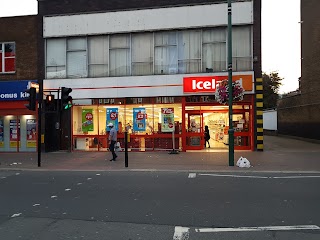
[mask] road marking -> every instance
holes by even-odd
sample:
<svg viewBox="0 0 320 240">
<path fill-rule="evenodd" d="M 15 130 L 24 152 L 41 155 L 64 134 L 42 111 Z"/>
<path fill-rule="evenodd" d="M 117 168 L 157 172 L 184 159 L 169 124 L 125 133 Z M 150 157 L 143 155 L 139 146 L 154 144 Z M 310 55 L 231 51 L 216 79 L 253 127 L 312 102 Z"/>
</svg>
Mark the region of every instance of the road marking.
<svg viewBox="0 0 320 240">
<path fill-rule="evenodd" d="M 189 173 L 188 179 L 189 178 L 196 178 L 196 173 Z"/>
<path fill-rule="evenodd" d="M 14 218 L 12 217 L 17 217 L 21 215 L 23 213 L 16 213 L 18 214 L 14 214 L 10 217 Z"/>
<path fill-rule="evenodd" d="M 319 176 L 289 176 L 277 177 L 273 177 L 271 178 L 278 179 L 292 179 L 307 178 L 320 178 L 320 174 Z"/>
<path fill-rule="evenodd" d="M 36 203 L 38 204 L 34 204 L 33 207 L 40 206 L 40 204 Z"/>
<path fill-rule="evenodd" d="M 174 237 L 173 235 L 173 240 L 188 240 L 189 238 L 189 228 L 185 227 L 177 226 L 175 228 Z"/>
<path fill-rule="evenodd" d="M 56 198 L 58 197 L 54 195 L 50 197 L 52 198 L 50 199 Z"/>
<path fill-rule="evenodd" d="M 200 174 L 198 175 L 207 176 L 222 177 L 226 177 L 241 178 L 255 178 L 268 179 L 269 177 L 260 176 L 256 176 L 240 175 L 230 175 L 214 174 Z"/>
<path fill-rule="evenodd" d="M 320 227 L 316 225 L 298 225 L 296 226 L 276 226 L 256 227 L 250 227 L 230 228 L 196 228 L 195 231 L 201 233 L 207 233 L 226 232 L 243 232 L 262 231 L 283 231 L 302 230 L 320 230 Z"/>
<path fill-rule="evenodd" d="M 71 189 L 65 189 L 65 191 L 71 191 Z"/>
<path fill-rule="evenodd" d="M 198 175 L 205 176 L 221 177 L 225 177 L 242 178 L 248 178 L 265 179 L 295 179 L 312 178 L 320 178 L 320 175 L 306 176 L 281 176 L 277 177 L 273 176 L 266 177 L 268 176 L 259 176 L 241 175 L 233 175 L 215 174 L 200 174 Z"/>
</svg>

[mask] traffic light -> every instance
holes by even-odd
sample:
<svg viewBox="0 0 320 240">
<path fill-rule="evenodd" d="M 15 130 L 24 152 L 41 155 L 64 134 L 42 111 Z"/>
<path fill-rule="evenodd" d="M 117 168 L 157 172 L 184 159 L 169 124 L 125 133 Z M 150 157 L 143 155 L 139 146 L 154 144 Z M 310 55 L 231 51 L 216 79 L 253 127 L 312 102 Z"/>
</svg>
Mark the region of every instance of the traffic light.
<svg viewBox="0 0 320 240">
<path fill-rule="evenodd" d="M 72 92 L 72 89 L 70 88 L 62 87 L 61 90 L 61 109 L 64 110 L 71 108 L 72 104 L 72 97 L 68 95 Z"/>
<path fill-rule="evenodd" d="M 36 88 L 30 87 L 32 88 L 30 88 L 25 91 L 29 94 L 27 98 L 28 104 L 25 104 L 25 105 L 29 110 L 34 111 L 36 110 Z"/>
</svg>

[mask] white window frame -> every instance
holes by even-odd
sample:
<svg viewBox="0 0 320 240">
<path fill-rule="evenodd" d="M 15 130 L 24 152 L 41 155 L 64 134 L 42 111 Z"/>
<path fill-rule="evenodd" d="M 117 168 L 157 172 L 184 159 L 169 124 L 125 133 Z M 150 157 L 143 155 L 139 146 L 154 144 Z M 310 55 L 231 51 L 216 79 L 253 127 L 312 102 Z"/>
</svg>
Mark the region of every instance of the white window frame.
<svg viewBox="0 0 320 240">
<path fill-rule="evenodd" d="M 1 58 L 2 64 L 0 74 L 8 74 L 15 73 L 16 71 L 16 43 L 14 42 L 0 42 L 0 45 L 2 45 L 2 47 L 0 51 L 2 54 L 2 60 Z M 5 44 L 14 44 L 15 54 L 15 56 L 5 57 Z M 15 67 L 14 71 L 12 71 L 6 72 L 5 69 L 5 60 L 7 59 L 15 59 Z"/>
</svg>

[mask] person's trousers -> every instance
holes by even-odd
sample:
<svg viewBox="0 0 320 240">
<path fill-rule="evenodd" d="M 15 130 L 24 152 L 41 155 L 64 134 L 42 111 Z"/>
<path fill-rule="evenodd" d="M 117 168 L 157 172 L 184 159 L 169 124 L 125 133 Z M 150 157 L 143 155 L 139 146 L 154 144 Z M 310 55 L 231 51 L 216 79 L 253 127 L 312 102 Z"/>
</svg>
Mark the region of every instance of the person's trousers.
<svg viewBox="0 0 320 240">
<path fill-rule="evenodd" d="M 111 141 L 109 148 L 110 152 L 111 151 L 113 159 L 112 157 L 112 159 L 115 160 L 116 160 L 117 156 L 115 152 L 115 147 L 116 141 Z"/>
</svg>

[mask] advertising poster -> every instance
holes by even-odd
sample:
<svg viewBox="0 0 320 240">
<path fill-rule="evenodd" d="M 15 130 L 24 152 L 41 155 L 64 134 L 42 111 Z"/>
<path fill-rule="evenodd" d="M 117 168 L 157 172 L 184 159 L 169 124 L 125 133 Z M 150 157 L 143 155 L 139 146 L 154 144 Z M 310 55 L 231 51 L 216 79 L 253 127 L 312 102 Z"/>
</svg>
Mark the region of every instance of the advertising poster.
<svg viewBox="0 0 320 240">
<path fill-rule="evenodd" d="M 36 148 L 37 134 L 37 126 L 36 119 L 27 119 L 26 122 L 26 130 L 27 132 L 26 136 L 27 144 L 27 148 Z"/>
<path fill-rule="evenodd" d="M 91 109 L 83 109 L 82 112 L 82 130 L 83 132 L 94 131 L 93 118 L 93 112 L 92 114 L 93 110 Z"/>
<path fill-rule="evenodd" d="M 19 118 L 18 123 L 16 119 L 11 119 L 10 122 L 10 148 L 11 148 L 17 147 L 17 142 L 19 142 L 19 147 L 20 145 L 20 120 Z"/>
<path fill-rule="evenodd" d="M 4 147 L 4 120 L 2 119 L 0 119 L 0 146 L 1 148 Z"/>
<path fill-rule="evenodd" d="M 164 132 L 173 132 L 174 130 L 174 108 L 161 108 L 161 112 L 162 122 L 161 131 Z"/>
<path fill-rule="evenodd" d="M 146 131 L 146 112 L 145 108 L 133 108 L 133 130 L 136 131 Z"/>
<path fill-rule="evenodd" d="M 106 125 L 109 125 L 107 124 L 112 123 L 114 127 L 116 130 L 117 132 L 118 130 L 118 108 L 108 108 L 106 112 Z M 110 127 L 107 127 L 107 131 L 110 131 Z"/>
</svg>

